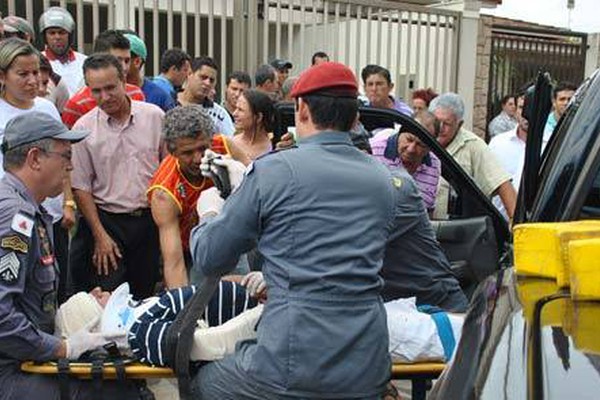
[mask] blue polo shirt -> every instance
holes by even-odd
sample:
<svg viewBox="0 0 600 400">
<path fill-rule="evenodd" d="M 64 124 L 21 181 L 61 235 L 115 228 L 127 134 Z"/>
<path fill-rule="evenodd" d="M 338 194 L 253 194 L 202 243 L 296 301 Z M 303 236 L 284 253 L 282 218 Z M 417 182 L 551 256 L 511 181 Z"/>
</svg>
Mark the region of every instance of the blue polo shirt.
<svg viewBox="0 0 600 400">
<path fill-rule="evenodd" d="M 145 96 L 146 102 L 157 105 L 159 107 L 165 112 L 177 106 L 174 100 L 167 91 L 166 91 L 160 86 L 154 82 L 147 78 L 144 78 L 143 84 L 141 88 Z"/>
</svg>

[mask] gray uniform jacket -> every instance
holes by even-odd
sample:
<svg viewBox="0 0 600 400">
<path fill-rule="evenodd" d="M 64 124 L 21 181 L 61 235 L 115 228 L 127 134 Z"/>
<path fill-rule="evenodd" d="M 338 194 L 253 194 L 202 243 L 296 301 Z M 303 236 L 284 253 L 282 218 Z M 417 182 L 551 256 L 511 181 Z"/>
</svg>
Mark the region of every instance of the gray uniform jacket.
<svg viewBox="0 0 600 400">
<path fill-rule="evenodd" d="M 392 175 L 402 180 L 402 184 L 398 191 L 402 200 L 397 216 L 400 220 L 392 240 L 387 245 L 381 273 L 385 283 L 382 293 L 384 300 L 388 301 L 400 298 L 417 297 L 417 304 L 426 304 L 438 306 L 449 311 L 458 312 L 465 312 L 468 305 L 467 300 L 460 287 L 458 280 L 451 270 L 449 262 L 436 238 L 418 188 L 409 173 L 404 168 L 392 170 Z"/>
<path fill-rule="evenodd" d="M 0 181 L 0 371 L 7 367 L 13 368 L 22 360 L 34 360 L 45 361 L 51 359 L 60 344 L 60 339 L 53 336 L 56 307 L 57 267 L 52 258 L 52 219 L 34 200 L 22 182 L 11 173 L 7 173 Z M 44 224 L 45 228 L 41 238 L 39 224 Z"/>
<path fill-rule="evenodd" d="M 209 221 L 204 221 L 192 231 L 190 244 L 195 266 L 208 276 L 222 275 L 233 269 L 238 256 L 256 246 L 265 260 L 263 270 L 268 290 L 268 299 L 257 332 L 257 341 L 242 342 L 235 355 L 237 368 L 263 392 L 306 398 L 367 398 L 380 394 L 390 376 L 386 316 L 379 293 L 383 283 L 379 274 L 386 241 L 395 228 L 399 202 L 398 181 L 392 179 L 390 172 L 376 160 L 354 148 L 347 133 L 323 132 L 300 141 L 297 148 L 272 153 L 257 159 L 249 169 L 241 185 L 227 200 L 221 214 Z"/>
</svg>

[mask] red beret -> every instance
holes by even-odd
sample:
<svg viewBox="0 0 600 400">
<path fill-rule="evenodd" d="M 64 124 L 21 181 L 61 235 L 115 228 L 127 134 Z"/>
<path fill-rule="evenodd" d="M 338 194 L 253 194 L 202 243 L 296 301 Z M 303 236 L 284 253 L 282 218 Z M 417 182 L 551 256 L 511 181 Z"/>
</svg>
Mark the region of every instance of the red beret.
<svg viewBox="0 0 600 400">
<path fill-rule="evenodd" d="M 332 62 L 328 62 L 313 66 L 307 69 L 301 74 L 291 90 L 290 96 L 296 98 L 301 96 L 318 92 L 322 95 L 333 95 L 351 97 L 356 97 L 358 93 L 358 87 L 355 75 L 348 67 L 340 63 Z"/>
</svg>

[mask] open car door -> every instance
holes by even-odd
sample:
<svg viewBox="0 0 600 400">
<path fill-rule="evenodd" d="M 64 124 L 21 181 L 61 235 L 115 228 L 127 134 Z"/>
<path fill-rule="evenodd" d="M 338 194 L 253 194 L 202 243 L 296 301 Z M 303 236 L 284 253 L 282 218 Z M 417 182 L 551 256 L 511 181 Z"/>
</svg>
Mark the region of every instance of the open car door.
<svg viewBox="0 0 600 400">
<path fill-rule="evenodd" d="M 507 250 L 507 245 L 510 239 L 510 233 L 507 222 L 488 199 L 459 165 L 417 121 L 394 110 L 369 107 L 359 107 L 360 121 L 368 132 L 378 128 L 393 128 L 400 125 L 403 131 L 407 131 L 418 137 L 440 160 L 442 167 L 442 177 L 448 181 L 456 193 L 452 209 L 448 209 L 450 216 L 449 220 L 432 221 L 438 240 L 446 253 L 463 288 L 474 285 L 501 267 L 500 262 Z M 276 126 L 274 134 L 274 143 L 278 142 L 281 136 L 294 126 L 294 105 L 290 103 L 278 103 L 276 107 Z"/>
</svg>

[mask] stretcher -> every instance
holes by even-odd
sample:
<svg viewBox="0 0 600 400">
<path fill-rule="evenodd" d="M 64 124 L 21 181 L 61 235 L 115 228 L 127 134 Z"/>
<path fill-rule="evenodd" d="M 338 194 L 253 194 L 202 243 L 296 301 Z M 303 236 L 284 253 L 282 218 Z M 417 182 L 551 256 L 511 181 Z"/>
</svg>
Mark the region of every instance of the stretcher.
<svg viewBox="0 0 600 400">
<path fill-rule="evenodd" d="M 129 362 L 124 364 L 119 368 L 106 362 L 102 368 L 102 379 L 140 379 L 163 378 L 177 378 L 180 397 L 181 400 L 190 399 L 190 387 L 191 379 L 189 355 L 192 347 L 193 335 L 198 317 L 203 312 L 218 284 L 218 278 L 207 278 L 198 286 L 198 290 L 177 317 L 169 329 L 166 339 L 166 364 L 170 367 L 155 367 L 137 362 Z M 413 400 L 424 400 L 430 380 L 438 377 L 445 367 L 444 363 L 396 363 L 392 365 L 391 377 L 396 380 L 412 380 L 412 386 Z M 21 364 L 21 370 L 28 373 L 47 374 L 59 374 L 59 365 L 55 362 L 37 363 L 30 360 Z M 68 375 L 84 379 L 93 378 L 94 373 L 92 363 L 69 362 Z"/>
<path fill-rule="evenodd" d="M 392 379 L 397 380 L 411 380 L 412 384 L 412 398 L 415 400 L 425 399 L 427 389 L 430 380 L 438 377 L 445 367 L 445 363 L 416 363 L 412 364 L 400 363 L 396 363 L 392 365 Z M 174 378 L 175 376 L 173 369 L 166 367 L 156 367 L 138 362 L 134 362 L 124 366 L 126 379 L 141 379 Z M 28 361 L 21 364 L 21 368 L 22 372 L 50 375 L 58 375 L 58 366 L 55 362 L 37 363 L 32 361 Z M 71 363 L 69 375 L 84 379 L 92 379 L 92 367 L 91 363 Z M 103 368 L 103 379 L 117 379 L 117 371 L 115 367 L 108 365 Z"/>
</svg>

